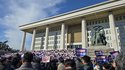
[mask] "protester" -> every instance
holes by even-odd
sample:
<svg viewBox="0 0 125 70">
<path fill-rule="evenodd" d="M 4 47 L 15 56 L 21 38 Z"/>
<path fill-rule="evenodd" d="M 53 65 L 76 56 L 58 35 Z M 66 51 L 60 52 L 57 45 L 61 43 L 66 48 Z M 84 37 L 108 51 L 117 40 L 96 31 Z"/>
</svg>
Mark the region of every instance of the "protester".
<svg viewBox="0 0 125 70">
<path fill-rule="evenodd" d="M 65 70 L 76 70 L 75 66 L 76 66 L 74 61 L 72 59 L 69 59 L 65 60 Z"/>
<path fill-rule="evenodd" d="M 82 60 L 83 66 L 82 70 L 93 70 L 93 66 L 91 60 L 92 59 L 88 56 L 86 55 L 81 58 Z"/>
<path fill-rule="evenodd" d="M 22 60 L 23 63 L 20 68 L 16 69 L 19 70 L 34 70 L 31 63 L 33 59 L 33 54 L 30 52 L 26 52 L 23 57 L 23 62 Z"/>
<path fill-rule="evenodd" d="M 125 54 L 124 53 L 120 53 L 116 58 L 115 63 L 117 65 L 113 65 L 116 66 L 116 70 L 125 70 Z"/>
<path fill-rule="evenodd" d="M 111 69 L 111 65 L 107 64 L 109 63 L 104 63 L 102 67 L 103 67 L 103 70 L 110 70 Z"/>
<path fill-rule="evenodd" d="M 97 63 L 96 63 L 93 68 L 95 69 L 93 70 L 100 70 L 101 69 L 99 64 Z"/>
<path fill-rule="evenodd" d="M 4 62 L 3 58 L 0 58 L 0 70 L 3 70 L 4 69 L 3 60 Z"/>
<path fill-rule="evenodd" d="M 39 57 L 34 57 L 33 59 L 32 66 L 34 70 L 42 70 L 40 62 L 41 61 Z"/>
<path fill-rule="evenodd" d="M 59 62 L 57 70 L 65 70 L 64 64 L 64 60 L 61 56 L 59 59 Z"/>
<path fill-rule="evenodd" d="M 25 70 L 23 69 L 28 70 L 125 70 L 125 65 L 124 67 L 125 61 L 125 55 L 122 53 L 120 53 L 114 60 L 114 56 L 112 59 L 112 55 L 110 55 L 110 59 L 105 57 L 106 58 L 100 58 L 92 60 L 91 59 L 90 57 L 86 55 L 78 56 L 76 55 L 75 50 L 40 50 L 42 51 L 26 52 L 27 53 L 19 52 L 18 54 L 14 53 L 4 54 L 6 55 L 0 55 L 0 70 L 16 70 L 14 69 L 21 70 Z"/>
</svg>

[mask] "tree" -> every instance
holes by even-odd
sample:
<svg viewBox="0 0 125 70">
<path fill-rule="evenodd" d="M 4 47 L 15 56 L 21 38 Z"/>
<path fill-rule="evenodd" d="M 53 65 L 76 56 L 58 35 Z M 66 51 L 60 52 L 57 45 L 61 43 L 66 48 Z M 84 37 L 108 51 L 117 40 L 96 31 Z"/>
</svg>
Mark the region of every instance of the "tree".
<svg viewBox="0 0 125 70">
<path fill-rule="evenodd" d="M 8 43 L 8 40 L 7 40 L 3 42 L 0 42 L 0 50 L 2 50 L 12 52 L 18 51 L 19 50 L 15 50 L 11 48 L 10 47 L 7 43 Z"/>
<path fill-rule="evenodd" d="M 7 50 L 9 47 L 10 46 L 6 43 L 9 41 L 3 41 L 5 42 L 0 42 L 0 50 Z"/>
</svg>

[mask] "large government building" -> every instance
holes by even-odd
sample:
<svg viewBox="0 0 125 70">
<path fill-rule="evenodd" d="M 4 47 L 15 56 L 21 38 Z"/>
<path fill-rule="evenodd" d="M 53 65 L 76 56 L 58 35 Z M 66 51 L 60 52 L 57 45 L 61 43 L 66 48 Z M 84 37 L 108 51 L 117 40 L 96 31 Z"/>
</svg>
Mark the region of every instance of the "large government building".
<svg viewBox="0 0 125 70">
<path fill-rule="evenodd" d="M 42 21 L 35 22 L 28 24 L 22 25 L 19 27 L 21 31 L 25 32 L 24 33 L 22 39 L 21 51 L 23 51 L 25 47 L 25 43 L 26 33 L 28 33 L 32 34 L 31 50 L 45 50 L 64 49 L 83 48 L 87 48 L 96 47 L 96 45 L 92 45 L 92 40 L 94 33 L 94 27 L 102 27 L 104 34 L 105 35 L 107 44 L 104 47 L 102 44 L 102 49 L 105 48 L 110 48 L 116 50 L 116 51 L 121 49 L 121 48 L 125 47 L 125 0 L 110 0 L 108 1 L 107 1 L 97 4 L 87 7 L 76 10 L 70 12 L 55 16 L 46 19 L 40 20 Z M 101 45 L 100 46 L 101 48 Z"/>
</svg>

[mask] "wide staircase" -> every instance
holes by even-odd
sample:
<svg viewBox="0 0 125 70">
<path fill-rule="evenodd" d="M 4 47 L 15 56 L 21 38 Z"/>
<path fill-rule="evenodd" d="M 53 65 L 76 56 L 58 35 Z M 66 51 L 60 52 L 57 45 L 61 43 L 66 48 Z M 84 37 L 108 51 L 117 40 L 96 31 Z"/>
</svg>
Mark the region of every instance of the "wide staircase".
<svg viewBox="0 0 125 70">
<path fill-rule="evenodd" d="M 114 49 L 106 46 L 90 46 L 92 47 L 88 47 L 87 50 L 87 55 L 89 55 L 90 56 L 92 60 L 96 57 L 95 55 L 95 51 L 99 51 L 99 50 L 103 52 L 105 56 L 106 55 L 107 55 L 111 54 L 108 52 L 114 51 Z"/>
</svg>

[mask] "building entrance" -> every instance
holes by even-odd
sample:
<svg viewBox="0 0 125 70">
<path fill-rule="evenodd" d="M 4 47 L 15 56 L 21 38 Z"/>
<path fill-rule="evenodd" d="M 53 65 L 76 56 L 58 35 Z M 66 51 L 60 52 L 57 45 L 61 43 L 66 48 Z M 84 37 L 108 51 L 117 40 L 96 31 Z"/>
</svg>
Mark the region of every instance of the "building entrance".
<svg viewBox="0 0 125 70">
<path fill-rule="evenodd" d="M 73 49 L 78 48 L 82 48 L 82 45 L 69 45 L 68 44 L 67 49 Z"/>
</svg>

